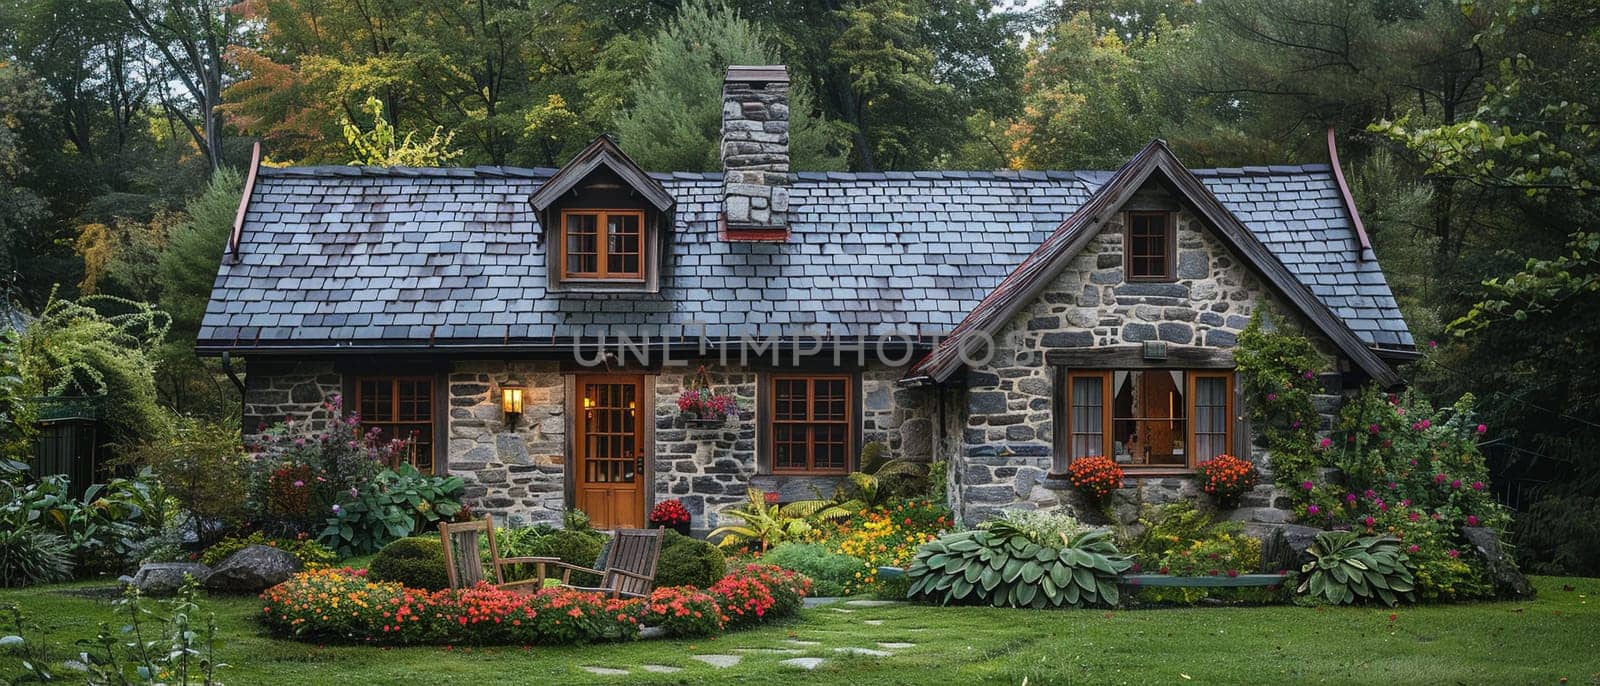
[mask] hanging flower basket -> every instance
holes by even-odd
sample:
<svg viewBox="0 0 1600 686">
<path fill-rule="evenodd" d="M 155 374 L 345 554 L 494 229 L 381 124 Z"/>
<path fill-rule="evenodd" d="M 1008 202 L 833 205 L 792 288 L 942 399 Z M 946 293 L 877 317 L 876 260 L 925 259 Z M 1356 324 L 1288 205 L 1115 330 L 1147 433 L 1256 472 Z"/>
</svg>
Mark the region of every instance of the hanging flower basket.
<svg viewBox="0 0 1600 686">
<path fill-rule="evenodd" d="M 715 392 L 711 387 L 708 374 L 704 366 L 700 366 L 689 388 L 681 393 L 677 401 L 680 419 L 688 426 L 700 428 L 716 427 L 725 424 L 728 418 L 738 416 L 741 411 L 732 395 Z"/>
</svg>

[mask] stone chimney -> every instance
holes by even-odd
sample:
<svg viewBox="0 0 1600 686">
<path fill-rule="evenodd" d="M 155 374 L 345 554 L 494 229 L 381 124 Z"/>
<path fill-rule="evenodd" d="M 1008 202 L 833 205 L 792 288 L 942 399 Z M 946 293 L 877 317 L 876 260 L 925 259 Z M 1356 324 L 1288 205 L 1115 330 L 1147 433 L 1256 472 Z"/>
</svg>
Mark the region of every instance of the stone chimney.
<svg viewBox="0 0 1600 686">
<path fill-rule="evenodd" d="M 736 240 L 785 240 L 788 228 L 789 144 L 789 77 L 785 66 L 751 66 L 735 65 L 728 68 L 724 83 L 720 150 L 724 173 L 724 237 Z"/>
</svg>

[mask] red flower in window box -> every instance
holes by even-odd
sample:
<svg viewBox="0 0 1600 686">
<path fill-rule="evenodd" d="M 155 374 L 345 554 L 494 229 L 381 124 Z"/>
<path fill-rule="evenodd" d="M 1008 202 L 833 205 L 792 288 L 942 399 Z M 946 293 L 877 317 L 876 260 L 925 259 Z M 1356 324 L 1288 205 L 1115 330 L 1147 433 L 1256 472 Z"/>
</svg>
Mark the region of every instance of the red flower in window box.
<svg viewBox="0 0 1600 686">
<path fill-rule="evenodd" d="M 670 528 L 684 535 L 689 535 L 691 518 L 690 513 L 679 499 L 669 499 L 657 503 L 652 509 L 649 516 L 650 527 Z"/>
<path fill-rule="evenodd" d="M 1068 467 L 1068 480 L 1076 488 L 1094 502 L 1099 503 L 1122 486 L 1123 476 L 1122 468 L 1112 459 L 1104 456 L 1093 456 L 1074 460 Z"/>
<path fill-rule="evenodd" d="M 1197 465 L 1195 477 L 1203 491 L 1213 496 L 1224 507 L 1234 507 L 1243 495 L 1253 489 L 1259 480 L 1259 473 L 1254 464 L 1249 461 L 1226 454 L 1222 454 L 1210 460 L 1201 462 Z"/>
</svg>

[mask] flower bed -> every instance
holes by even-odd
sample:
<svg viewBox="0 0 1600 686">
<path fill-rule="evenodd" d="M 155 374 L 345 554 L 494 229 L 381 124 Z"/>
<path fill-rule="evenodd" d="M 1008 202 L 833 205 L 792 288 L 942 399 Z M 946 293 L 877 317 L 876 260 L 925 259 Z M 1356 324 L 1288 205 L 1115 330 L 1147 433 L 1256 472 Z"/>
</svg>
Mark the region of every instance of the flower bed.
<svg viewBox="0 0 1600 686">
<path fill-rule="evenodd" d="M 378 644 L 559 645 L 635 639 L 643 623 L 661 627 L 674 636 L 709 636 L 720 632 L 724 626 L 748 626 L 797 613 L 810 586 L 809 578 L 768 565 L 748 565 L 717 582 L 708 592 L 689 587 L 657 589 L 648 599 L 616 600 L 594 593 L 549 587 L 532 594 L 504 590 L 485 584 L 466 589 L 428 592 L 393 583 L 368 580 L 362 570 L 324 569 L 303 572 L 263 593 L 263 622 L 274 634 L 303 639 Z"/>
</svg>

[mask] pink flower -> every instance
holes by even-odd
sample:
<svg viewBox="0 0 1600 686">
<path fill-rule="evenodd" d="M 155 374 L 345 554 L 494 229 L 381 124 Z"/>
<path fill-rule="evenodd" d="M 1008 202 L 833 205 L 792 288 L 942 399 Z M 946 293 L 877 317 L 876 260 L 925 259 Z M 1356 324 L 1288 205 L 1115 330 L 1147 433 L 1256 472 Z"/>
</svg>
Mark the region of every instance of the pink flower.
<svg viewBox="0 0 1600 686">
<path fill-rule="evenodd" d="M 1407 551 L 1413 554 L 1417 553 L 1419 550 L 1419 546 L 1414 544 L 1408 546 Z"/>
<path fill-rule="evenodd" d="M 1468 526 L 1477 526 L 1479 519 L 1474 515 L 1469 515 L 1466 519 Z"/>
<path fill-rule="evenodd" d="M 1448 476 L 1443 473 L 1439 473 L 1435 475 L 1434 479 L 1436 483 L 1443 483 L 1448 480 Z"/>
<path fill-rule="evenodd" d="M 1480 435 L 1485 434 L 1487 430 L 1487 425 L 1479 423 L 1476 428 L 1476 433 Z"/>
<path fill-rule="evenodd" d="M 1414 511 L 1409 513 L 1408 517 L 1410 521 L 1415 522 L 1420 519 L 1420 514 Z"/>
<path fill-rule="evenodd" d="M 292 485 L 296 488 L 301 488 L 305 486 L 305 482 L 301 480 L 295 480 Z"/>
<path fill-rule="evenodd" d="M 1373 489 L 1369 489 L 1364 492 L 1364 497 L 1371 499 L 1376 498 L 1376 493 Z"/>
<path fill-rule="evenodd" d="M 1454 489 L 1458 489 L 1462 487 L 1462 482 L 1458 479 L 1451 481 L 1451 487 Z"/>
<path fill-rule="evenodd" d="M 1437 347 L 1437 343 L 1436 340 L 1430 340 L 1428 343 L 1429 348 L 1432 349 Z"/>
<path fill-rule="evenodd" d="M 1315 375 L 1313 371 L 1308 370 L 1303 373 L 1304 379 L 1313 379 Z"/>
<path fill-rule="evenodd" d="M 1346 499 L 1347 502 L 1353 504 L 1359 500 L 1355 494 L 1351 493 L 1352 494 L 1347 494 Z"/>
<path fill-rule="evenodd" d="M 1472 490 L 1482 491 L 1485 487 L 1484 483 L 1480 481 L 1475 481 L 1472 485 Z"/>
<path fill-rule="evenodd" d="M 1320 440 L 1320 447 L 1325 449 L 1331 447 L 1331 439 L 1326 437 L 1325 437 Z"/>
<path fill-rule="evenodd" d="M 1301 424 L 1300 420 L 1295 420 L 1291 423 L 1291 427 L 1296 429 L 1300 428 Z"/>
<path fill-rule="evenodd" d="M 1369 515 L 1363 519 L 1363 523 L 1370 528 L 1375 525 L 1375 518 Z"/>
<path fill-rule="evenodd" d="M 1403 507 L 1409 507 L 1413 502 L 1409 499 L 1403 499 L 1400 504 Z"/>
<path fill-rule="evenodd" d="M 1307 506 L 1307 515 L 1316 515 L 1320 513 L 1320 509 L 1318 505 L 1312 504 Z"/>
<path fill-rule="evenodd" d="M 1375 423 L 1369 426 L 1369 432 L 1374 435 L 1378 434 L 1380 430 L 1380 426 Z"/>
<path fill-rule="evenodd" d="M 1459 558 L 1460 554 L 1458 550 L 1452 549 L 1447 551 L 1447 555 L 1452 558 Z"/>
<path fill-rule="evenodd" d="M 1307 480 L 1302 483 L 1302 487 L 1306 490 L 1314 490 L 1314 482 Z"/>
<path fill-rule="evenodd" d="M 1277 395 L 1274 393 L 1267 393 L 1266 400 L 1270 402 L 1277 400 Z"/>
</svg>

